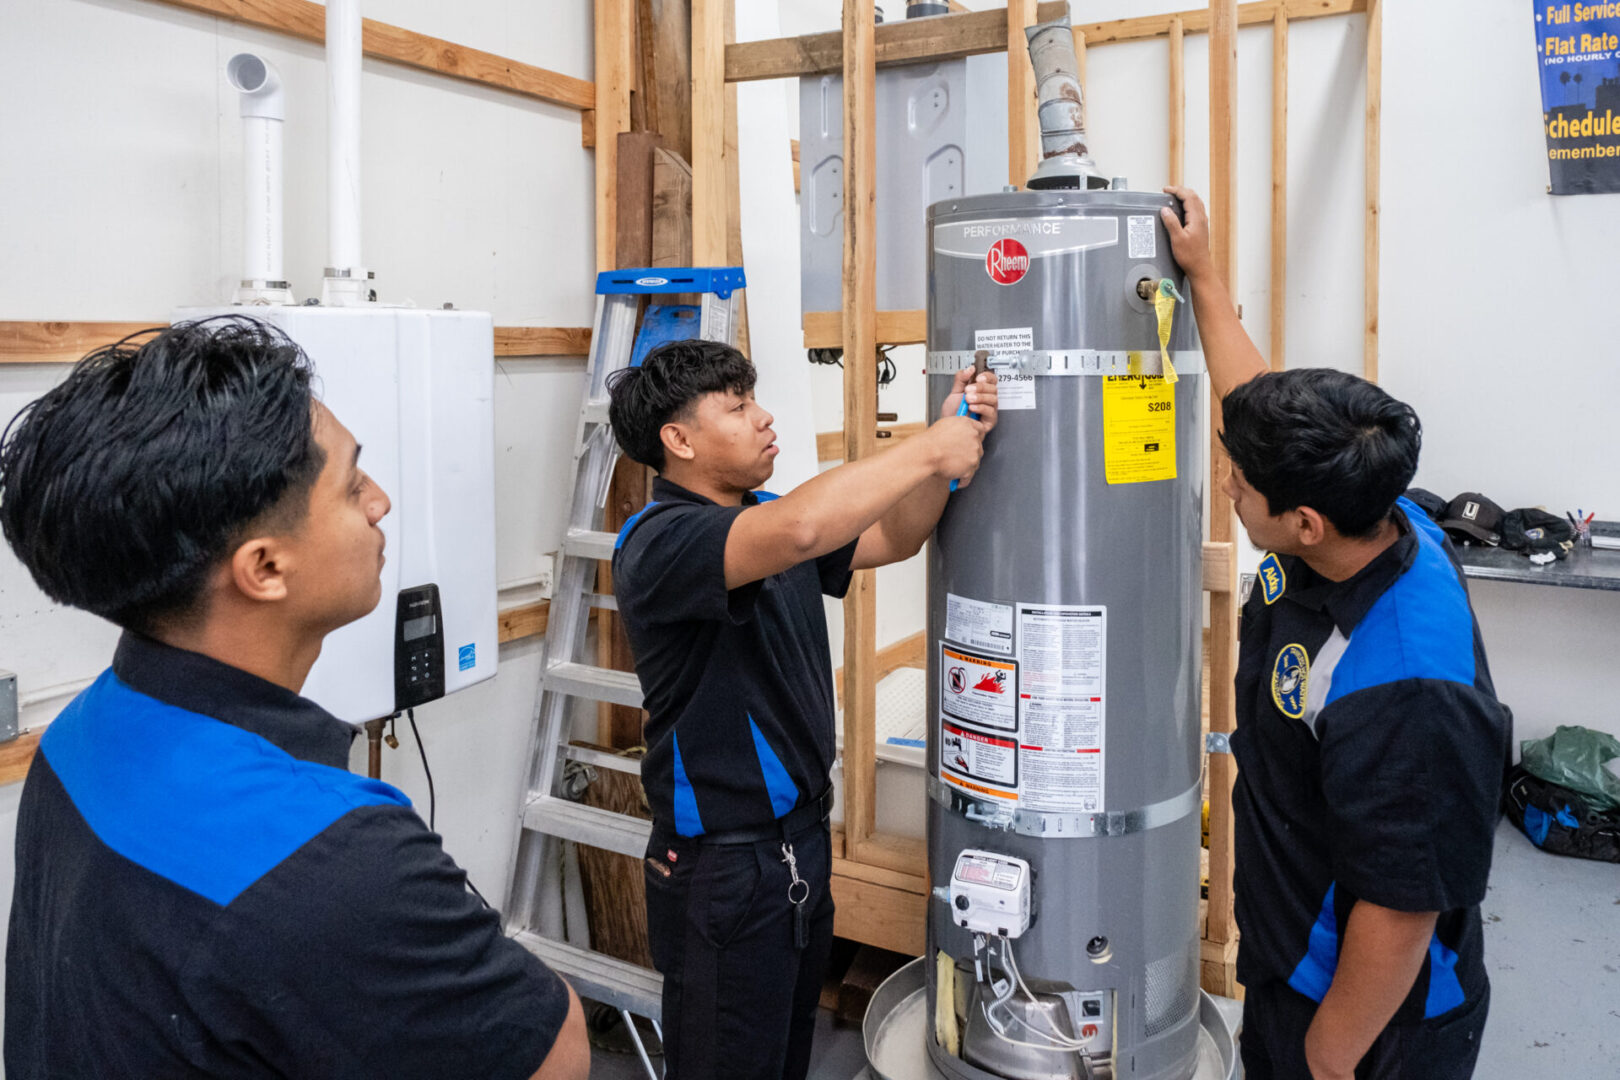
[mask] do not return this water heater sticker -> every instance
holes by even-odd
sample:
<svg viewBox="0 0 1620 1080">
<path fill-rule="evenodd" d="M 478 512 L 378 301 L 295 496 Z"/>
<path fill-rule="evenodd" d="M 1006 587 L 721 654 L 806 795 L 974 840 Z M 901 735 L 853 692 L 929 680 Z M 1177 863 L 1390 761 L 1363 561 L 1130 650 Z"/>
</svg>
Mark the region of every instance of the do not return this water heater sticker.
<svg viewBox="0 0 1620 1080">
<path fill-rule="evenodd" d="M 1037 406 L 1035 376 L 1016 370 L 1019 359 L 1034 349 L 1033 327 L 984 329 L 974 331 L 975 349 L 988 352 L 987 366 L 997 373 L 998 411 L 1003 412 L 1014 410 L 1034 410 Z"/>
<path fill-rule="evenodd" d="M 1103 376 L 1103 433 L 1106 482 L 1111 485 L 1175 479 L 1177 474 L 1175 388 L 1161 375 Z"/>
</svg>

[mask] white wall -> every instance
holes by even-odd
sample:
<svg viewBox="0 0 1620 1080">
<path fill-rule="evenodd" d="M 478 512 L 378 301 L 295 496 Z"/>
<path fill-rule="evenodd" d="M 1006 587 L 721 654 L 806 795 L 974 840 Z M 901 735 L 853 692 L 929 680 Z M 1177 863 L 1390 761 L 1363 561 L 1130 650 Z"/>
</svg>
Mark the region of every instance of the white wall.
<svg viewBox="0 0 1620 1080">
<path fill-rule="evenodd" d="M 224 302 L 240 273 L 240 134 L 236 96 L 224 83 L 223 66 L 233 52 L 255 50 L 277 65 L 287 89 L 286 269 L 300 298 L 318 294 L 325 254 L 325 70 L 320 47 L 142 0 L 10 0 L 0 40 L 0 229 L 0 320 L 165 320 L 173 306 Z M 586 326 L 594 316 L 593 154 L 581 147 L 577 111 L 368 59 L 363 78 L 364 255 L 385 301 L 492 310 L 497 325 Z M 495 680 L 417 711 L 437 786 L 439 827 L 449 850 L 492 901 L 503 897 L 539 665 L 539 641 L 503 646 Z M 500 361 L 496 381 L 497 574 L 504 584 L 532 579 L 560 537 L 584 358 L 533 358 Z M 18 672 L 28 726 L 45 724 L 110 658 L 117 631 L 95 618 L 51 606 L 7 550 L 0 550 L 0 666 Z M 366 16 L 589 80 L 592 76 L 591 0 L 446 5 L 425 0 L 366 0 Z M 0 425 L 67 372 L 63 365 L 0 366 Z M 384 777 L 404 788 L 426 817 L 428 791 L 408 732 L 397 751 L 384 751 Z M 0 920 L 10 899 L 17 784 L 0 789 Z M 532 590 L 504 590 L 506 603 L 533 598 Z"/>
</svg>

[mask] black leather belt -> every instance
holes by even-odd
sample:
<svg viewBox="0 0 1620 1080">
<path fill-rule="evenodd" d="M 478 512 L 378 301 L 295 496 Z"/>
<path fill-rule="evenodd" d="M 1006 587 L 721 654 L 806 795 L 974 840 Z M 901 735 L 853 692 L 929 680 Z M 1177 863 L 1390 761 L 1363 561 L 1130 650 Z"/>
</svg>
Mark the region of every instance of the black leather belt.
<svg viewBox="0 0 1620 1080">
<path fill-rule="evenodd" d="M 829 786 L 820 796 L 796 808 L 770 824 L 701 834 L 694 840 L 702 845 L 734 845 L 751 844 L 769 840 L 786 840 L 829 820 L 834 800 L 833 789 Z"/>
</svg>

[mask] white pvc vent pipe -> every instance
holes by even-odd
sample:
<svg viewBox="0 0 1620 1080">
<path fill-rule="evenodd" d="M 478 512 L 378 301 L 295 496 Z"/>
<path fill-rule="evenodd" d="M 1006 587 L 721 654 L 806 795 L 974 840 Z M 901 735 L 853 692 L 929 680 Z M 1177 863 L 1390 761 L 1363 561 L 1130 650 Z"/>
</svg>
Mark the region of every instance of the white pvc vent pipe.
<svg viewBox="0 0 1620 1080">
<path fill-rule="evenodd" d="M 269 62 L 254 54 L 242 53 L 231 57 L 226 66 L 226 80 L 238 93 L 243 126 L 244 164 L 244 199 L 243 232 L 244 240 L 243 289 L 264 293 L 286 290 L 283 267 L 283 154 L 284 92 L 278 72 Z M 253 298 L 264 301 L 264 294 Z"/>
<path fill-rule="evenodd" d="M 361 160 L 360 113 L 362 49 L 362 23 L 359 0 L 328 0 L 325 6 L 328 89 L 328 209 L 329 257 L 324 291 L 326 303 L 364 303 L 370 290 L 361 256 Z"/>
</svg>

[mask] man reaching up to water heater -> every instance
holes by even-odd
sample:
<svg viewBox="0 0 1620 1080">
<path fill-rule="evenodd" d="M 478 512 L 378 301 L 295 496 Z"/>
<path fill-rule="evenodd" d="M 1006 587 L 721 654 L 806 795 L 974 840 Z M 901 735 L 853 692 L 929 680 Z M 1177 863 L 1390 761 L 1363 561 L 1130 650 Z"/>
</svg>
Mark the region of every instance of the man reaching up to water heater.
<svg viewBox="0 0 1620 1080">
<path fill-rule="evenodd" d="M 957 477 L 965 484 L 979 465 L 984 437 L 996 422 L 996 376 L 960 371 L 937 423 L 892 450 L 824 472 L 779 498 L 759 490 L 771 477 L 777 451 L 772 416 L 754 399 L 755 368 L 734 347 L 687 340 L 653 350 L 641 365 L 611 375 L 611 422 L 618 442 L 633 459 L 657 470 L 652 502 L 624 525 L 614 559 L 615 590 L 649 714 L 642 777 L 654 819 L 645 867 L 650 949 L 663 978 L 663 1032 L 669 1080 L 707 1080 L 714 1077 L 802 1080 L 808 1069 L 814 1019 L 833 934 L 828 825 L 835 703 L 822 595 L 843 596 L 855 571 L 913 556 L 932 532 Z M 964 397 L 975 418 L 954 415 Z"/>
<path fill-rule="evenodd" d="M 1445 535 L 1402 495 L 1416 472 L 1422 429 L 1412 409 L 1363 379 L 1323 368 L 1271 373 L 1242 327 L 1209 253 L 1207 214 L 1194 191 L 1169 188 L 1185 205 L 1186 223 L 1163 211 L 1176 259 L 1188 275 L 1213 389 L 1220 398 L 1231 471 L 1223 483 L 1253 544 L 1267 552 L 1243 612 L 1233 752 L 1239 769 L 1234 792 L 1236 913 L 1242 934 L 1237 973 L 1246 990 L 1241 1046 L 1248 1080 L 1462 1080 L 1472 1075 L 1489 1000 L 1478 905 L 1485 894 L 1512 719 L 1496 698 L 1463 577 Z"/>
</svg>

